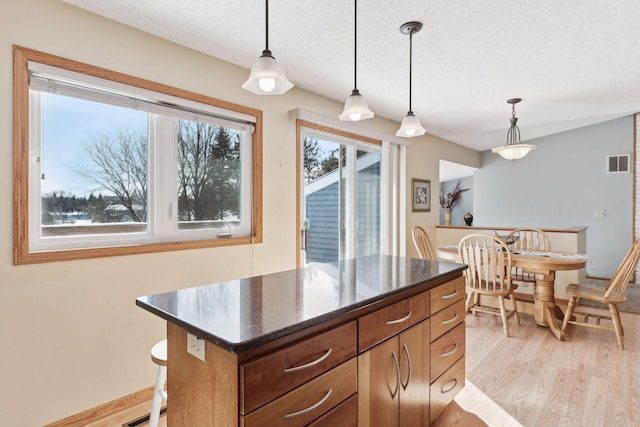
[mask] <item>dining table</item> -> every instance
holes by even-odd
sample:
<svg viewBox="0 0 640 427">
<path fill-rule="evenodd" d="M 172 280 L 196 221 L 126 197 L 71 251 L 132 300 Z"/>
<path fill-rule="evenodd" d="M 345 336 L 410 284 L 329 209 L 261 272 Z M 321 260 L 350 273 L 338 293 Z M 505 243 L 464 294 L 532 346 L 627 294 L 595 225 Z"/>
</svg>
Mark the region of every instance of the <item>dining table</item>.
<svg viewBox="0 0 640 427">
<path fill-rule="evenodd" d="M 512 267 L 518 267 L 535 275 L 534 306 L 534 316 L 537 324 L 544 327 L 548 327 L 559 340 L 564 341 L 566 335 L 559 325 L 564 315 L 562 311 L 556 304 L 554 295 L 555 275 L 556 271 L 577 270 L 585 267 L 589 260 L 588 255 L 561 252 L 539 251 L 511 250 L 512 258 Z M 457 245 L 438 246 L 437 253 L 438 259 L 444 261 L 460 262 Z"/>
</svg>

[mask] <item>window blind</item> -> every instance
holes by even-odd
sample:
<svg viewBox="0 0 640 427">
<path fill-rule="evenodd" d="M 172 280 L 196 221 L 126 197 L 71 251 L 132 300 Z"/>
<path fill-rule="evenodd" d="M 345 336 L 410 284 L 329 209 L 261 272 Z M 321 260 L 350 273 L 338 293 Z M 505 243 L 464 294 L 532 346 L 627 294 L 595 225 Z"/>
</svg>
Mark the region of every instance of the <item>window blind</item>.
<svg viewBox="0 0 640 427">
<path fill-rule="evenodd" d="M 30 61 L 28 64 L 31 90 L 46 92 L 143 111 L 154 114 L 207 123 L 218 126 L 244 131 L 253 132 L 256 118 L 250 115 L 160 93 L 128 85 Z"/>
</svg>

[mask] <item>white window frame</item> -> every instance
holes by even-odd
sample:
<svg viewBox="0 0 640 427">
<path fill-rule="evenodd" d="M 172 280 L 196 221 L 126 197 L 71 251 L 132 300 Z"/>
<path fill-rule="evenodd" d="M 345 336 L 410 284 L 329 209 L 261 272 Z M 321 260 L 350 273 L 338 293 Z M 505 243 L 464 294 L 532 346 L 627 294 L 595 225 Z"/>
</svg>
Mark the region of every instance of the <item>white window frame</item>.
<svg viewBox="0 0 640 427">
<path fill-rule="evenodd" d="M 262 181 L 261 161 L 255 159 L 261 155 L 262 131 L 260 111 L 107 70 L 15 46 L 14 53 L 14 121 L 17 125 L 14 134 L 14 264 L 21 264 L 173 250 L 257 243 L 262 241 L 261 205 Z M 145 105 L 149 119 L 149 196 L 146 232 L 111 235 L 40 238 L 41 220 L 40 123 L 38 91 L 29 91 L 29 70 L 45 73 L 54 71 L 63 78 L 121 93 L 133 94 L 154 101 L 158 101 L 158 105 Z M 241 227 L 232 227 L 230 236 L 228 227 L 190 230 L 180 229 L 177 219 L 177 179 L 176 175 L 177 141 L 177 117 L 240 130 L 245 143 L 241 144 Z M 155 137 L 172 139 L 173 145 L 163 144 L 160 150 L 152 141 Z M 174 105 L 182 107 L 172 118 L 155 114 L 171 111 Z M 91 93 L 77 98 L 91 98 Z M 161 173 L 168 170 L 175 171 L 171 174 Z"/>
</svg>

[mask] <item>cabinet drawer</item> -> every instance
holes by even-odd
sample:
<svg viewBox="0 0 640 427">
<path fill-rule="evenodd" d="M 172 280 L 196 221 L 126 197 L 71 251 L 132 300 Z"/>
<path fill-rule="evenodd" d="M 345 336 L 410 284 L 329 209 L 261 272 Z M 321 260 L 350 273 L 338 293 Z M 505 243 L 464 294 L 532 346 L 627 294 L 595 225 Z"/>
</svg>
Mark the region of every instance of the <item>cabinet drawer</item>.
<svg viewBox="0 0 640 427">
<path fill-rule="evenodd" d="M 435 313 L 448 306 L 460 300 L 465 298 L 465 281 L 463 277 L 460 277 L 431 290 L 430 303 L 430 309 L 431 313 Z"/>
<path fill-rule="evenodd" d="M 308 427 L 324 427 L 328 426 L 335 427 L 357 427 L 357 395 L 354 395 L 331 410 L 309 425 Z"/>
<path fill-rule="evenodd" d="M 430 387 L 430 422 L 433 422 L 442 411 L 454 398 L 457 393 L 463 388 L 465 379 L 465 359 L 464 357 L 459 360 L 450 368 L 441 375 Z"/>
<path fill-rule="evenodd" d="M 240 366 L 240 414 L 245 414 L 278 397 L 288 391 L 351 358 L 356 355 L 357 331 L 357 326 L 355 321 L 318 335 Z"/>
<path fill-rule="evenodd" d="M 303 426 L 318 418 L 357 392 L 357 359 L 353 358 L 328 372 L 293 390 L 274 401 L 260 408 L 241 418 L 242 426 L 247 427 L 270 427 L 277 426 L 282 427 Z"/>
<path fill-rule="evenodd" d="M 452 305 L 443 309 L 431 316 L 431 340 L 433 341 L 465 320 L 465 300 L 460 300 Z"/>
<path fill-rule="evenodd" d="M 438 377 L 456 361 L 465 354 L 465 323 L 463 322 L 433 342 L 430 347 L 430 372 L 432 381 Z"/>
<path fill-rule="evenodd" d="M 429 292 L 422 293 L 379 310 L 363 317 L 358 320 L 358 351 L 362 352 L 407 328 L 422 321 L 429 316 Z"/>
</svg>

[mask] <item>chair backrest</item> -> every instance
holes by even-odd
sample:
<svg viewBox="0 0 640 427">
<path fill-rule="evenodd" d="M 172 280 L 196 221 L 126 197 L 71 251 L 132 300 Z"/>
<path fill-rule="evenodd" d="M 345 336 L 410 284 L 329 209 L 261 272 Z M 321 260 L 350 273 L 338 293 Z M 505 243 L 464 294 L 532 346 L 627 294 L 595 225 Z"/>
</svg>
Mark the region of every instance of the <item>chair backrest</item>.
<svg viewBox="0 0 640 427">
<path fill-rule="evenodd" d="M 533 251 L 551 251 L 551 240 L 547 233 L 539 229 L 533 228 L 521 228 L 511 231 L 508 236 L 517 235 L 519 239 L 511 245 L 511 249 Z"/>
<path fill-rule="evenodd" d="M 433 247 L 427 233 L 423 228 L 419 226 L 414 226 L 412 235 L 414 244 L 419 254 L 420 258 L 430 260 L 436 260 L 436 255 Z"/>
<path fill-rule="evenodd" d="M 486 292 L 501 292 L 510 291 L 512 286 L 511 279 L 511 268 L 512 264 L 511 251 L 504 241 L 494 236 L 482 234 L 469 234 L 460 240 L 458 247 L 458 252 L 461 262 L 468 265 L 468 269 L 464 272 L 468 287 Z"/>
<path fill-rule="evenodd" d="M 626 289 L 631 277 L 633 274 L 640 259 L 640 239 L 637 239 L 623 259 L 610 281 L 607 289 L 604 295 L 604 299 L 623 300 Z"/>
</svg>

